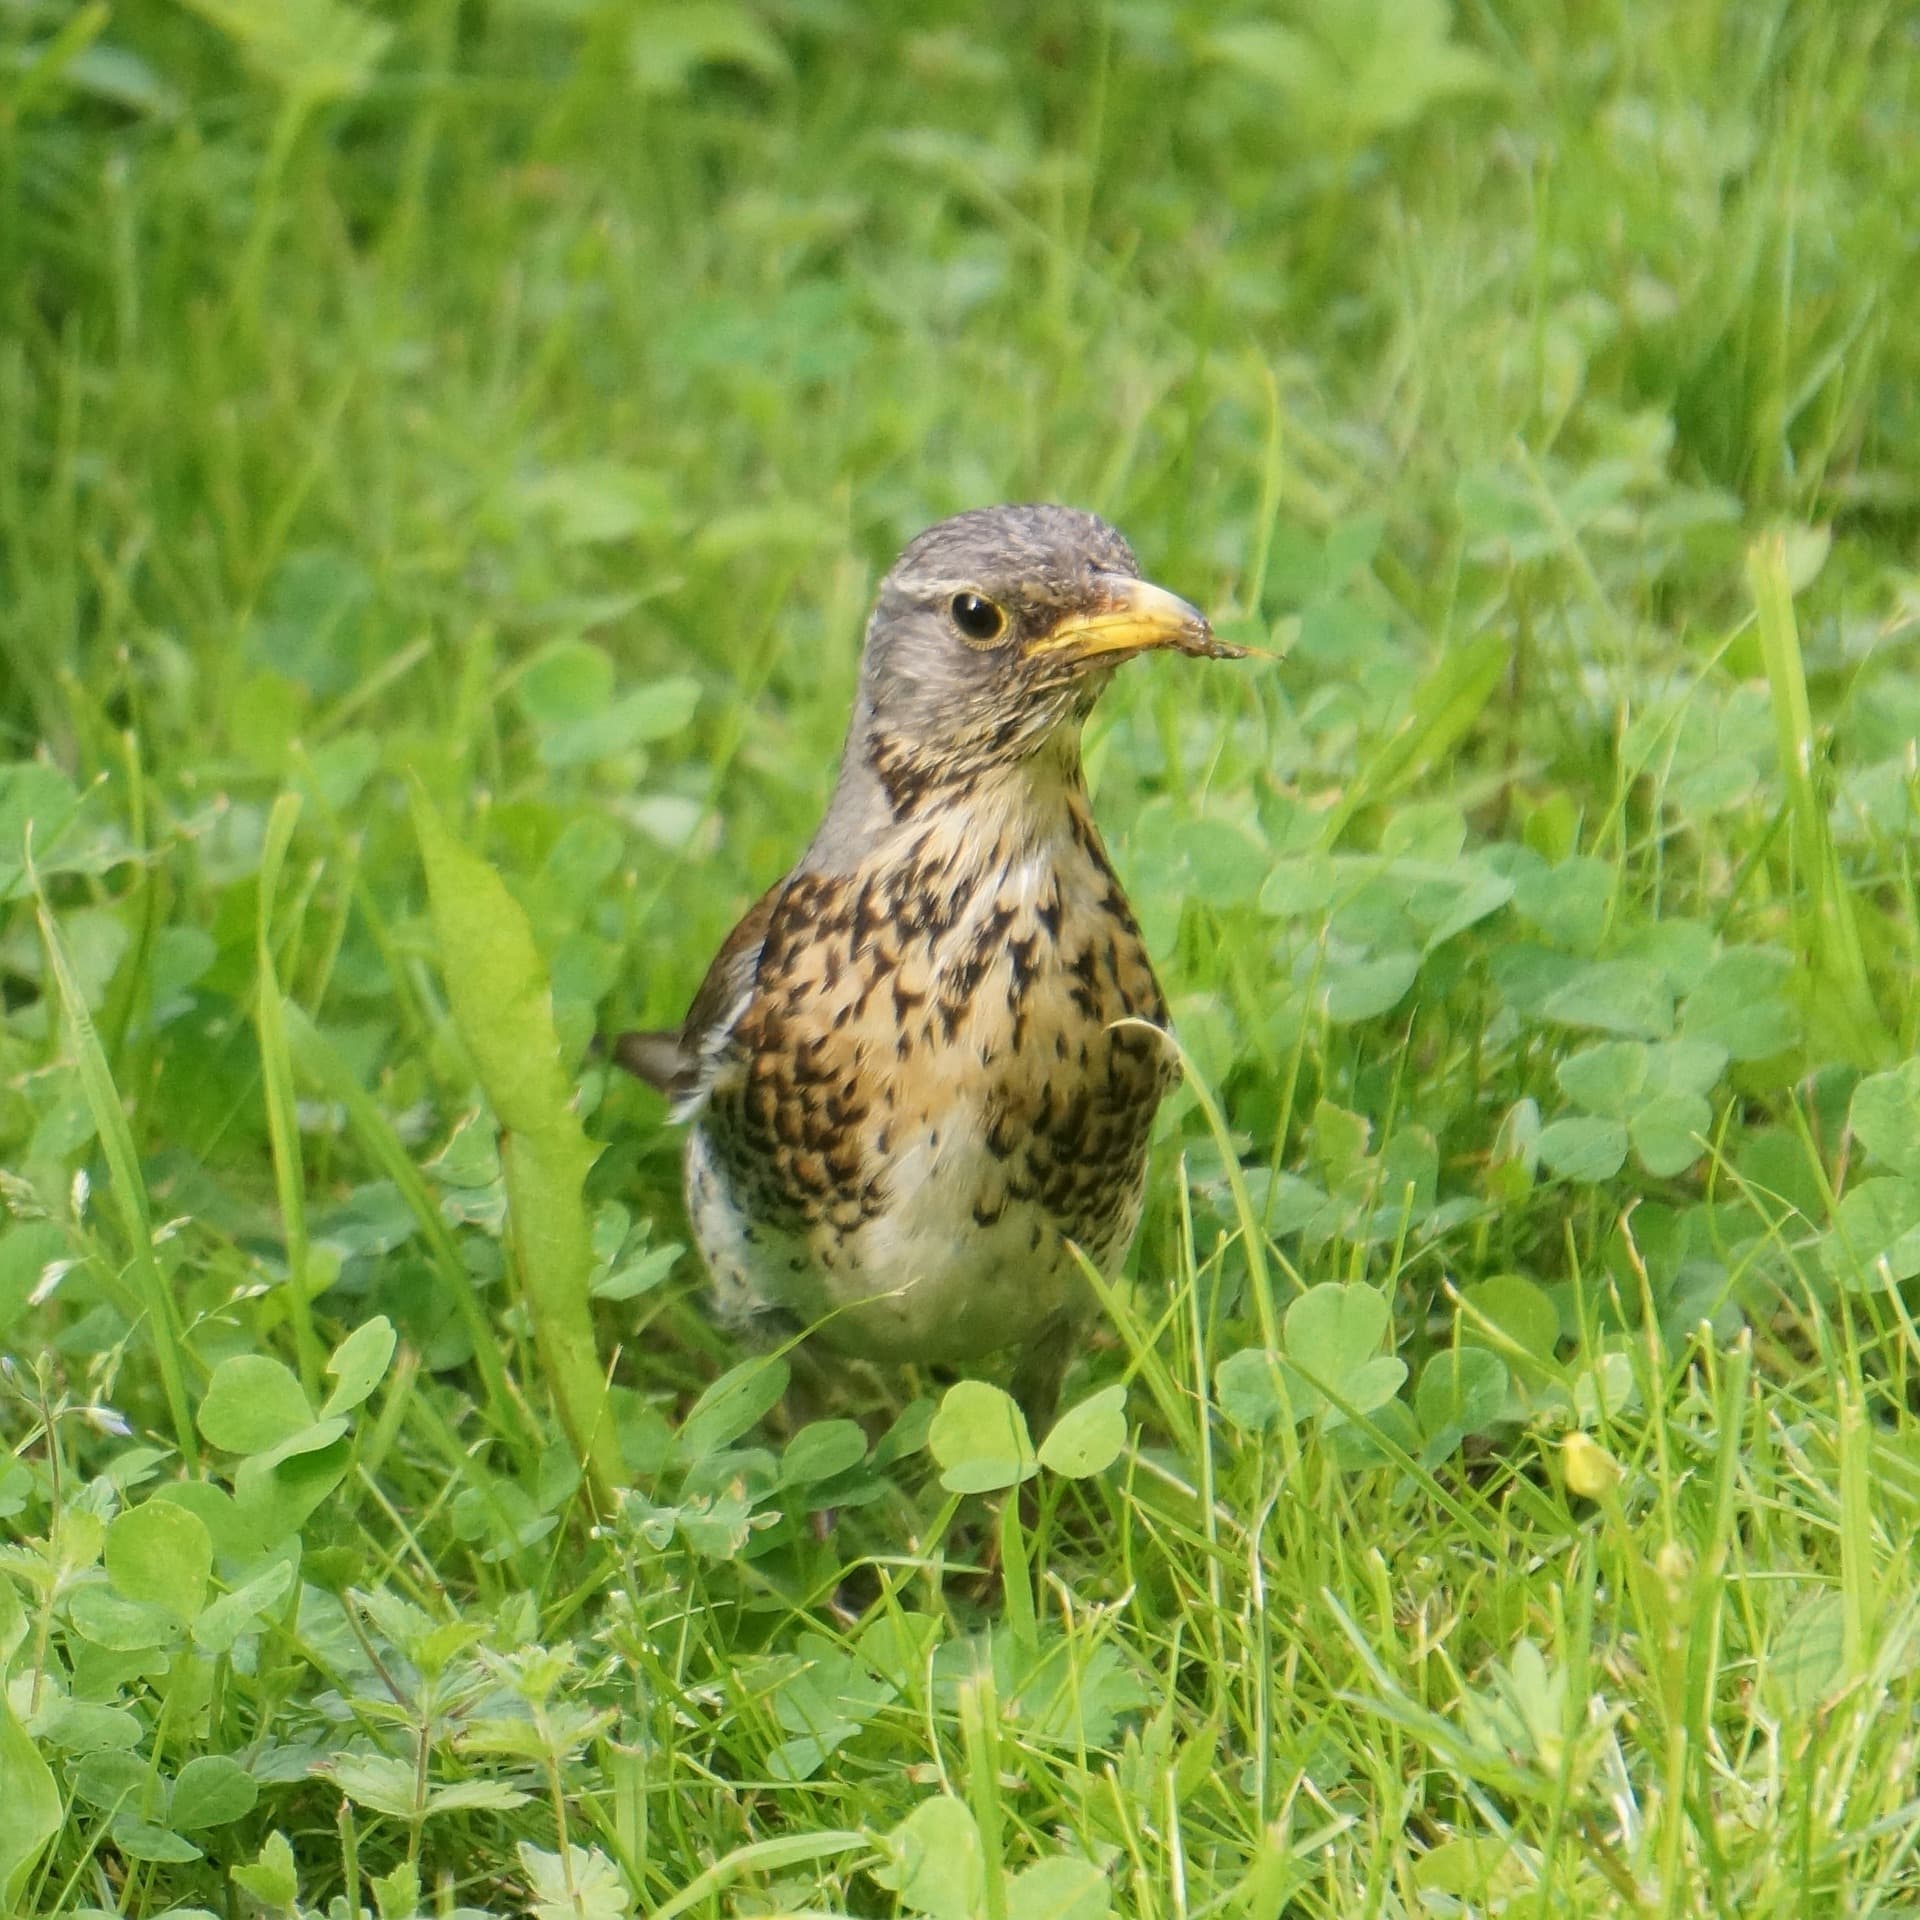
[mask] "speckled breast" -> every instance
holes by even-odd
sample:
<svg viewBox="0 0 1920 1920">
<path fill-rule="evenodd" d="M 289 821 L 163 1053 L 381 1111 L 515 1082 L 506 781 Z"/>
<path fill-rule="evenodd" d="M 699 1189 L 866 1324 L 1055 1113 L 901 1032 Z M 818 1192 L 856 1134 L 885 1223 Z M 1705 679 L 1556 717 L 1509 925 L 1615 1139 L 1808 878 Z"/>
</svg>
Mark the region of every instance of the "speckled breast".
<svg viewBox="0 0 1920 1920">
<path fill-rule="evenodd" d="M 961 819 L 908 826 L 858 872 L 795 876 L 772 914 L 751 995 L 689 1145 L 688 1206 L 726 1315 L 780 1306 L 840 1348 L 877 1357 L 960 1361 L 1021 1342 L 1051 1319 L 1082 1307 L 1083 1280 L 1064 1240 L 1077 1241 L 1098 1266 L 1119 1258 L 1136 1225 L 1154 1110 L 1176 1074 L 1162 997 L 1137 929 L 1080 795 L 1072 794 L 1049 821 Z"/>
</svg>

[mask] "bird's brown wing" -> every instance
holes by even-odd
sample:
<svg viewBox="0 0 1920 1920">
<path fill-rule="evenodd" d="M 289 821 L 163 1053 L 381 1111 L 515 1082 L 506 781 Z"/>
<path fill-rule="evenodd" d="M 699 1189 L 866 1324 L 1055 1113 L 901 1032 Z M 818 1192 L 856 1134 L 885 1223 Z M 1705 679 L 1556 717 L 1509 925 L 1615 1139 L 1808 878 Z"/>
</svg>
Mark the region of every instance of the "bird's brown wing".
<svg viewBox="0 0 1920 1920">
<path fill-rule="evenodd" d="M 702 1102 L 718 1069 L 729 1036 L 750 998 L 767 928 L 789 881 L 784 877 L 762 896 L 726 938 L 711 964 L 679 1031 L 626 1032 L 614 1041 L 609 1052 L 614 1062 L 664 1093 L 673 1103 L 673 1118 L 687 1118 Z"/>
</svg>

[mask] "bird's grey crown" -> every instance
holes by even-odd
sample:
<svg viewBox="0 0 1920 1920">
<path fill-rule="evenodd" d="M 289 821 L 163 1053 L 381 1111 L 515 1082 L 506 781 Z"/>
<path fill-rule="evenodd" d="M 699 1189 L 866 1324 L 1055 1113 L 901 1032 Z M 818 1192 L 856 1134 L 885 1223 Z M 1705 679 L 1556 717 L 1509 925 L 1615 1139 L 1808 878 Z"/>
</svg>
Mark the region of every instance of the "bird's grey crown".
<svg viewBox="0 0 1920 1920">
<path fill-rule="evenodd" d="M 919 581 L 1026 581 L 1057 594 L 1084 582 L 1090 570 L 1138 577 L 1138 564 L 1130 545 L 1114 527 L 1093 513 L 1054 504 L 1037 503 L 999 506 L 962 512 L 933 526 L 908 543 L 882 587 L 883 600 L 889 587 L 907 587 Z"/>
</svg>

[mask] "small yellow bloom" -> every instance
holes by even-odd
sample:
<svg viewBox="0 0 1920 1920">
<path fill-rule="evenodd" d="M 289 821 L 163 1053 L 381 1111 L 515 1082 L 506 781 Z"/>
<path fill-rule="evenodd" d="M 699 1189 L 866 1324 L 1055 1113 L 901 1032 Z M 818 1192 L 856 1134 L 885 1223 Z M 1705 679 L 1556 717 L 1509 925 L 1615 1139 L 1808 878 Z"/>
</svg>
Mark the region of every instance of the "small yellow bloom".
<svg viewBox="0 0 1920 1920">
<path fill-rule="evenodd" d="M 1565 1435 L 1561 1444 L 1563 1475 L 1569 1492 L 1590 1499 L 1600 1499 L 1618 1484 L 1622 1476 L 1622 1468 L 1612 1455 L 1584 1432 L 1574 1431 Z"/>
</svg>

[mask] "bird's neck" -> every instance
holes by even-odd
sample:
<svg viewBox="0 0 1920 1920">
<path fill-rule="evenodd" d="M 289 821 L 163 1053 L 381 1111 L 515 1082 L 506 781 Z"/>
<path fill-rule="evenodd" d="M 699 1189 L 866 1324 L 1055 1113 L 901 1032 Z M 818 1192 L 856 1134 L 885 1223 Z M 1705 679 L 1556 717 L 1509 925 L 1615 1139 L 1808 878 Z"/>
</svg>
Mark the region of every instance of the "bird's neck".
<svg viewBox="0 0 1920 1920">
<path fill-rule="evenodd" d="M 914 836 L 933 818 L 950 820 L 962 833 L 1036 844 L 1073 832 L 1074 821 L 1087 813 L 1078 715 L 1054 728 L 1030 751 L 1016 758 L 971 754 L 944 757 L 872 729 L 858 739 L 859 752 L 849 751 L 826 816 L 804 863 L 816 871 L 849 871 L 863 864 L 899 835 Z"/>
</svg>

